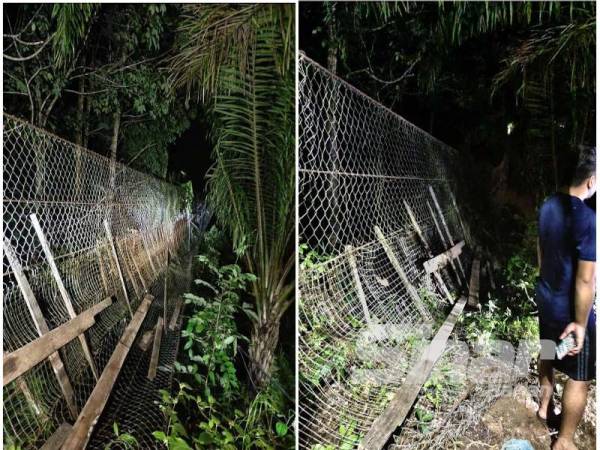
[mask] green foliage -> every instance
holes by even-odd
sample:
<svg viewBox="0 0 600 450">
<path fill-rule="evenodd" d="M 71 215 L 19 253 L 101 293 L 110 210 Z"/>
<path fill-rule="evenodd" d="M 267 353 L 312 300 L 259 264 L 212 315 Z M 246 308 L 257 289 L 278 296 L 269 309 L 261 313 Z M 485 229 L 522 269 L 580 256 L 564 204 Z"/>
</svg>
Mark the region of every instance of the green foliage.
<svg viewBox="0 0 600 450">
<path fill-rule="evenodd" d="M 260 280 L 251 286 L 255 302 L 254 329 L 276 329 L 284 313 L 293 302 L 294 230 L 294 148 L 294 30 L 294 9 L 292 5 L 185 5 L 186 15 L 178 34 L 177 51 L 171 62 L 173 86 L 186 87 L 188 93 L 200 96 L 211 95 L 206 101 L 212 119 L 213 157 L 214 163 L 207 176 L 207 202 L 218 222 L 231 238 L 236 255 L 244 257 L 246 268 Z M 256 383 L 260 385 L 268 380 L 270 368 L 264 369 L 257 359 L 270 360 L 277 340 L 268 340 L 268 333 L 254 332 L 250 354 Z"/>
<path fill-rule="evenodd" d="M 126 433 L 120 433 L 119 428 L 117 422 L 114 422 L 113 425 L 114 438 L 109 442 L 105 445 L 104 450 L 109 450 L 113 448 L 125 449 L 127 450 L 139 448 L 139 443 L 135 437 L 130 434 Z"/>
<path fill-rule="evenodd" d="M 195 259 L 201 277 L 195 280 L 196 292 L 184 294 L 190 311 L 182 332 L 183 346 L 179 361 L 175 363 L 179 387 L 175 394 L 163 391 L 161 408 L 168 419 L 168 429 L 152 433 L 155 438 L 173 449 L 211 448 L 220 449 L 257 448 L 271 449 L 280 446 L 293 446 L 293 434 L 288 431 L 293 416 L 283 391 L 276 379 L 253 397 L 246 387 L 236 368 L 239 342 L 247 340 L 238 330 L 236 317 L 248 308 L 242 301 L 242 296 L 255 279 L 254 275 L 243 272 L 237 264 L 221 264 L 221 253 L 224 249 L 224 235 L 213 227 L 205 233 L 201 245 L 202 253 Z"/>
<path fill-rule="evenodd" d="M 74 58 L 81 42 L 90 31 L 89 23 L 97 9 L 97 5 L 87 3 L 77 4 L 61 3 L 53 5 L 52 13 L 52 17 L 56 22 L 56 29 L 53 35 L 54 58 L 58 66 L 65 65 L 68 60 Z"/>
<path fill-rule="evenodd" d="M 308 270 L 316 268 L 318 272 L 323 272 L 324 270 L 323 264 L 333 257 L 329 255 L 321 254 L 316 250 L 310 248 L 308 244 L 304 243 L 298 246 L 298 254 L 300 262 L 300 266 L 302 270 Z"/>
</svg>

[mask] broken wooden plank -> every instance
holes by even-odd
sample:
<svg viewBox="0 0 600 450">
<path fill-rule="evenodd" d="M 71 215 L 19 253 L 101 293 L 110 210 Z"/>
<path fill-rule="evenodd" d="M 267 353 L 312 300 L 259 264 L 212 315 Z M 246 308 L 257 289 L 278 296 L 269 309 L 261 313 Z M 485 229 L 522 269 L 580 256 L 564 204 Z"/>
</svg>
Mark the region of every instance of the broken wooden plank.
<svg viewBox="0 0 600 450">
<path fill-rule="evenodd" d="M 176 327 L 179 316 L 180 315 L 183 304 L 183 299 L 179 298 L 176 303 L 175 306 L 174 310 L 169 323 L 169 330 L 173 331 Z"/>
<path fill-rule="evenodd" d="M 18 284 L 39 336 L 41 336 L 49 331 L 49 328 L 41 310 L 38 302 L 25 275 L 22 267 L 11 245 L 7 239 L 3 237 L 4 247 L 4 252 Z M 49 359 L 73 420 L 78 416 L 78 411 L 74 397 L 73 389 L 65 369 L 63 362 L 58 353 L 54 353 L 50 355 Z"/>
<path fill-rule="evenodd" d="M 3 387 L 21 375 L 25 373 L 90 328 L 95 322 L 94 316 L 102 311 L 112 304 L 112 298 L 107 298 L 65 323 L 43 334 L 38 338 L 15 351 L 4 355 L 3 364 Z"/>
<path fill-rule="evenodd" d="M 440 270 L 450 263 L 449 262 L 456 258 L 462 253 L 462 249 L 465 245 L 465 241 L 461 241 L 446 251 L 424 262 L 424 268 L 427 274 L 432 273 Z"/>
<path fill-rule="evenodd" d="M 107 220 L 105 218 L 104 223 L 104 227 L 106 232 L 107 238 L 111 248 L 114 262 L 116 266 L 118 275 L 120 280 L 123 292 L 126 305 L 131 317 L 133 317 L 133 313 L 131 307 L 126 287 L 121 268 L 116 250 L 114 243 L 113 237 Z"/>
<path fill-rule="evenodd" d="M 362 450 L 378 450 L 382 449 L 396 429 L 401 426 L 415 401 L 423 385 L 428 379 L 435 364 L 444 351 L 448 339 L 454 328 L 456 322 L 463 310 L 467 300 L 465 297 L 461 297 L 455 304 L 451 312 L 418 362 L 411 370 L 399 390 L 384 411 L 374 422 L 367 434 L 360 443 L 358 448 Z"/>
<path fill-rule="evenodd" d="M 429 315 L 425 307 L 419 294 L 416 289 L 409 280 L 400 263 L 393 252 L 391 246 L 381 230 L 377 225 L 374 228 L 377 238 L 382 246 L 392 265 L 404 284 L 412 300 L 425 322 L 430 322 Z"/>
<path fill-rule="evenodd" d="M 150 362 L 148 372 L 147 378 L 152 381 L 156 376 L 158 364 L 161 343 L 163 331 L 163 318 L 159 317 L 156 324 L 154 333 L 154 337 L 153 348 Z"/>
<path fill-rule="evenodd" d="M 468 304 L 470 307 L 479 308 L 479 296 L 480 274 L 480 261 L 478 257 L 474 257 L 472 264 L 470 281 L 469 288 L 469 295 Z"/>
<path fill-rule="evenodd" d="M 345 247 L 349 263 L 352 271 L 354 282 L 355 287 L 357 292 L 358 298 L 361 305 L 366 322 L 368 325 L 372 325 L 370 314 L 366 300 L 366 296 L 363 289 L 358 270 L 358 267 L 354 248 L 350 244 Z"/>
<path fill-rule="evenodd" d="M 152 296 L 145 296 L 131 321 L 128 325 L 118 343 L 85 405 L 78 417 L 74 425 L 72 430 L 62 448 L 67 450 L 84 449 L 92 433 L 93 429 L 107 402 L 123 364 L 149 308 L 153 298 Z"/>
<path fill-rule="evenodd" d="M 67 291 L 44 233 L 35 213 L 30 215 L 31 221 L 42 247 L 45 256 L 48 262 L 51 272 L 56 283 L 61 297 L 68 313 L 71 319 L 75 318 L 77 314 L 74 309 L 70 295 Z M 92 353 L 89 347 L 84 334 L 80 334 L 78 337 L 82 347 L 84 355 L 89 364 L 95 379 L 98 380 L 98 372 L 93 357 Z"/>
<path fill-rule="evenodd" d="M 60 425 L 59 427 L 50 437 L 43 445 L 39 450 L 58 450 L 63 445 L 72 429 L 72 425 L 65 422 Z"/>
<path fill-rule="evenodd" d="M 450 245 L 452 246 L 454 245 L 454 241 L 451 234 L 448 226 L 442 211 L 432 186 L 430 184 L 428 187 L 435 206 L 437 211 L 439 215 L 443 226 L 447 235 Z M 466 275 L 461 263 L 460 259 L 457 260 L 462 276 L 462 280 L 466 280 Z"/>
</svg>

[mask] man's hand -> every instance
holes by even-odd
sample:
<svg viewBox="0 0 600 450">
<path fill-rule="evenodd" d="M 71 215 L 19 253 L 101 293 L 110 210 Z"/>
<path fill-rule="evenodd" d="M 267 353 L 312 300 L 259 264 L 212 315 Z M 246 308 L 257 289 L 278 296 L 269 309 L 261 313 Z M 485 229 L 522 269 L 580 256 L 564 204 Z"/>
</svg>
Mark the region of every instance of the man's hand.
<svg viewBox="0 0 600 450">
<path fill-rule="evenodd" d="M 581 350 L 583 346 L 585 337 L 586 330 L 585 326 L 580 325 L 576 322 L 570 322 L 567 326 L 562 333 L 559 338 L 561 340 L 568 336 L 572 331 L 575 336 L 576 347 L 571 350 L 566 354 L 569 356 L 573 356 L 578 354 Z"/>
</svg>

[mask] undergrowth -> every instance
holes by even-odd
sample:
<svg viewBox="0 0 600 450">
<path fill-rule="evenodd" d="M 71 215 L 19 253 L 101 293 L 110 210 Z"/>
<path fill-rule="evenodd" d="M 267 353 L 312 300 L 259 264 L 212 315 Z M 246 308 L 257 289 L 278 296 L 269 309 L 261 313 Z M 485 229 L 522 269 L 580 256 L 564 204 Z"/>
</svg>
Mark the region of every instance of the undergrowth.
<svg viewBox="0 0 600 450">
<path fill-rule="evenodd" d="M 154 437 L 171 449 L 179 450 L 204 448 L 223 449 L 240 449 L 259 448 L 263 449 L 292 448 L 294 444 L 293 434 L 290 429 L 293 418 L 293 402 L 286 395 L 282 383 L 290 384 L 292 370 L 284 357 L 277 355 L 276 368 L 270 384 L 258 393 L 251 391 L 247 374 L 240 370 L 241 361 L 240 344 L 249 340 L 239 331 L 236 319 L 240 314 L 252 314 L 251 306 L 243 302 L 244 295 L 256 276 L 244 272 L 237 263 L 224 264 L 222 254 L 225 244 L 222 234 L 214 227 L 205 234 L 200 254 L 196 259 L 200 272 L 200 278 L 196 279 L 194 292 L 186 294 L 186 318 L 182 332 L 183 348 L 178 361 L 175 365 L 177 387 L 174 393 L 161 390 L 161 408 L 168 420 L 167 431 L 154 431 Z"/>
</svg>

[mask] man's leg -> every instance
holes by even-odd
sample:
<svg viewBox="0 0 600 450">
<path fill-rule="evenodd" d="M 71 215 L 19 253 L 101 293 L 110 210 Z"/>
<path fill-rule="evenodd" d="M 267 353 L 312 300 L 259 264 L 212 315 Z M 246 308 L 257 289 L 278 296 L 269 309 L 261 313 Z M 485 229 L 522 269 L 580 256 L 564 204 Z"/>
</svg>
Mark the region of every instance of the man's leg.
<svg viewBox="0 0 600 450">
<path fill-rule="evenodd" d="M 583 415 L 587 400 L 587 394 L 590 381 L 578 381 L 570 379 L 566 383 L 562 399 L 562 417 L 560 429 L 557 439 L 553 446 L 553 450 L 572 450 L 576 449 L 574 442 L 574 435 L 577 427 Z"/>
<path fill-rule="evenodd" d="M 538 365 L 540 388 L 540 402 L 538 414 L 540 418 L 545 419 L 552 415 L 553 402 L 552 400 L 554 384 L 552 361 L 548 360 L 538 359 Z"/>
</svg>

